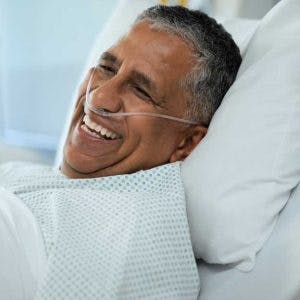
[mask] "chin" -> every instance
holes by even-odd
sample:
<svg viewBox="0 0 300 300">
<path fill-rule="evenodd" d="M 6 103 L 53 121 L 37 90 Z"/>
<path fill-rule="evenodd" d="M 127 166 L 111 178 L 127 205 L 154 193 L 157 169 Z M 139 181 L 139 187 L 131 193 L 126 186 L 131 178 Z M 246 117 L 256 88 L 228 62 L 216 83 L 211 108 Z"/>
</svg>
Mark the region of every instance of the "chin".
<svg viewBox="0 0 300 300">
<path fill-rule="evenodd" d="M 60 166 L 60 169 L 63 174 L 70 178 L 76 179 L 85 178 L 94 178 L 106 176 L 116 175 L 120 174 L 113 169 L 115 168 L 111 168 L 111 165 L 107 164 L 100 165 L 100 161 L 96 162 L 94 158 L 88 158 L 84 155 L 77 152 L 74 152 L 66 149 L 63 161 Z"/>
<path fill-rule="evenodd" d="M 95 172 L 95 163 L 93 162 L 84 155 L 77 152 L 72 149 L 70 149 L 70 146 L 65 146 L 64 153 L 63 161 L 60 168 L 62 172 L 69 177 L 80 176 L 84 176 L 89 173 Z"/>
</svg>

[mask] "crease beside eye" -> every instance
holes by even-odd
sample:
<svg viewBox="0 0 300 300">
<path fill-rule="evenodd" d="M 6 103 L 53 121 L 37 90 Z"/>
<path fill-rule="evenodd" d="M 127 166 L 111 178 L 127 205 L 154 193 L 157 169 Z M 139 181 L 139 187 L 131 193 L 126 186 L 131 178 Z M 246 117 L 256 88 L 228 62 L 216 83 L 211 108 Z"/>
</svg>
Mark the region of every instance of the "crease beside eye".
<svg viewBox="0 0 300 300">
<path fill-rule="evenodd" d="M 144 96 L 148 98 L 151 98 L 149 94 L 141 88 L 137 86 L 135 86 L 135 89 Z"/>
<path fill-rule="evenodd" d="M 137 96 L 145 101 L 149 102 L 150 103 L 154 106 L 159 106 L 157 102 L 153 100 L 153 98 L 145 91 L 141 88 L 137 86 L 132 87 L 141 95 L 137 95 Z"/>
</svg>

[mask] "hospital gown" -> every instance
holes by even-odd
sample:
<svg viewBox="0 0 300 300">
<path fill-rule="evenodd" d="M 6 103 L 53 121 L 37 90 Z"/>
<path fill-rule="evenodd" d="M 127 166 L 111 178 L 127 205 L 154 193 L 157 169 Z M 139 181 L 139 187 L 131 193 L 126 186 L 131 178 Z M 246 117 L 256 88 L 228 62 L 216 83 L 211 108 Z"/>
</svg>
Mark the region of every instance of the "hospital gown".
<svg viewBox="0 0 300 300">
<path fill-rule="evenodd" d="M 0 166 L 0 185 L 14 193 L 32 212 L 41 230 L 47 257 L 47 268 L 39 283 L 35 299 L 86 299 L 180 299 L 184 300 L 196 299 L 199 292 L 200 284 L 190 239 L 183 186 L 181 180 L 180 163 L 170 164 L 128 175 L 122 175 L 90 179 L 70 179 L 49 167 L 25 163 L 11 163 Z"/>
</svg>

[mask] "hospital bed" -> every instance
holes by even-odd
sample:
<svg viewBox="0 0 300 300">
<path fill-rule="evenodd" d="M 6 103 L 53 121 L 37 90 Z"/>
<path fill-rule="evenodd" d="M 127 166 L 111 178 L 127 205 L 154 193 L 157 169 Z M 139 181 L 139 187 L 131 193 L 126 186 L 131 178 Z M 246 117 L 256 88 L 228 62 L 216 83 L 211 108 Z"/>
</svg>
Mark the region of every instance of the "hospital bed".
<svg viewBox="0 0 300 300">
<path fill-rule="evenodd" d="M 297 0 L 284 0 L 261 20 L 222 20 L 224 27 L 230 32 L 240 48 L 244 61 L 238 74 L 236 84 L 230 89 L 212 122 L 208 137 L 183 165 L 183 173 L 187 196 L 187 212 L 190 223 L 192 242 L 195 250 L 201 285 L 198 300 L 248 300 L 256 299 L 293 300 L 300 299 L 300 244 L 299 237 L 300 220 L 299 216 L 300 208 L 300 121 L 300 92 L 299 88 L 300 76 L 300 40 L 300 5 Z M 127 19 L 119 22 L 123 7 L 118 8 L 105 28 L 99 35 L 92 50 L 83 73 L 92 65 L 100 52 L 110 46 L 119 36 L 125 32 L 135 15 L 146 7 L 141 1 L 135 11 L 131 11 Z M 268 156 L 272 157 L 272 146 L 275 141 L 276 132 L 273 127 L 287 139 L 282 138 L 281 146 L 287 145 L 285 152 L 277 150 L 280 161 L 281 173 L 276 177 L 268 173 Z M 218 203 L 212 201 L 215 194 L 211 191 L 222 189 L 215 182 L 223 178 L 212 179 L 209 175 L 205 177 L 199 167 L 201 162 L 202 169 L 211 171 L 212 176 L 224 176 L 223 180 L 230 185 L 231 174 L 236 180 L 236 189 L 226 190 L 226 197 L 219 199 Z M 248 237 L 260 237 L 264 232 L 264 237 L 254 251 L 254 257 L 248 257 Z M 61 159 L 63 145 L 74 104 L 72 103 L 56 161 L 56 167 Z M 254 212 L 260 211 L 269 218 L 267 223 L 262 222 L 263 217 L 248 213 L 252 207 Z M 35 264 L 35 277 L 41 276 L 41 269 L 37 265 L 45 258 L 39 257 Z M 240 187 L 237 183 L 245 178 L 248 171 L 252 177 Z M 234 136 L 219 130 L 222 124 L 232 131 Z M 247 246 L 244 253 L 241 249 L 240 239 L 245 239 Z M 211 164 L 218 154 L 223 160 Z M 223 154 L 219 152 L 217 146 L 224 145 Z M 224 141 L 218 136 L 219 132 L 228 139 Z M 226 210 L 232 221 L 221 213 Z M 218 171 L 218 163 L 224 166 L 224 170 Z M 193 180 L 201 178 L 204 186 Z M 239 198 L 242 193 L 246 194 L 246 199 Z M 248 163 L 242 160 L 249 158 L 253 160 Z M 259 226 L 252 231 L 255 221 Z M 282 68 L 276 72 L 276 63 Z M 258 87 L 248 87 L 257 82 Z M 272 182 L 272 189 L 265 185 Z M 288 123 L 285 116 L 291 116 Z M 282 122 L 282 126 L 278 126 L 278 120 Z M 280 128 L 291 130 L 282 132 Z M 252 140 L 257 133 L 258 139 Z M 248 113 L 241 112 L 248 108 Z M 240 113 L 242 118 L 235 118 Z M 229 154 L 235 149 L 234 155 Z"/>
</svg>

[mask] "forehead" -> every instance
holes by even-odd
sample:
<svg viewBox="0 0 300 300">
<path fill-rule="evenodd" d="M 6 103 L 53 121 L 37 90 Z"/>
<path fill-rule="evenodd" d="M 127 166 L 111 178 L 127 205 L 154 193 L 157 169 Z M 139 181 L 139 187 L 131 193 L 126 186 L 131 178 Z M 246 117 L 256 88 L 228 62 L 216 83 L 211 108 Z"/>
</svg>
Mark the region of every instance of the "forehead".
<svg viewBox="0 0 300 300">
<path fill-rule="evenodd" d="M 118 60 L 120 64 L 124 64 L 128 69 L 134 69 L 148 75 L 159 86 L 169 84 L 163 87 L 167 89 L 172 87 L 173 84 L 177 85 L 179 80 L 183 79 L 192 69 L 195 60 L 191 46 L 187 44 L 184 40 L 178 36 L 163 30 L 159 30 L 146 21 L 143 21 L 138 23 L 130 30 L 128 34 L 121 39 L 116 45 L 109 50 Z"/>
</svg>

